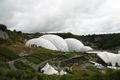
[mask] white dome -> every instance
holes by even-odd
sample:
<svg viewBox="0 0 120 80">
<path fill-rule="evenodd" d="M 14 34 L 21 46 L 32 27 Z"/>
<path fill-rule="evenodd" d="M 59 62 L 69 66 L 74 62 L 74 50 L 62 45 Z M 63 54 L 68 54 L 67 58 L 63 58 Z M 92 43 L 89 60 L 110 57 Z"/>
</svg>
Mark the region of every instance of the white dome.
<svg viewBox="0 0 120 80">
<path fill-rule="evenodd" d="M 28 41 L 27 41 L 26 45 L 29 46 L 30 46 L 34 45 L 38 47 L 42 47 L 52 50 L 57 50 L 57 48 L 49 41 L 45 39 L 41 38 L 34 38 L 36 39 L 32 39 Z"/>
<path fill-rule="evenodd" d="M 93 50 L 92 48 L 88 46 L 84 46 L 83 49 L 84 53 L 85 52 Z"/>
<path fill-rule="evenodd" d="M 72 52 L 76 51 L 74 52 L 86 52 L 90 50 L 92 50 L 92 48 L 88 46 L 84 46 L 84 44 L 78 40 L 73 38 L 70 38 L 64 39 L 56 35 L 52 35 L 48 34 L 50 35 L 44 35 L 38 38 L 31 39 L 26 42 L 26 45 L 29 46 L 33 46 L 42 47 L 52 50 L 63 51 L 64 52 L 68 51 Z"/>
<path fill-rule="evenodd" d="M 57 48 L 53 45 L 55 44 L 53 44 L 49 41 L 43 38 L 38 38 L 37 41 L 37 45 L 38 47 L 42 47 L 52 50 L 57 50 Z"/>
<path fill-rule="evenodd" d="M 116 59 L 119 66 L 120 66 L 120 54 L 116 54 Z"/>
<path fill-rule="evenodd" d="M 72 51 L 81 52 L 84 50 L 82 50 L 84 46 L 84 44 L 78 40 L 73 38 L 69 38 L 65 39 L 65 40 L 68 46 L 69 51 L 74 52 Z"/>
<path fill-rule="evenodd" d="M 60 51 L 68 51 L 68 47 L 64 39 L 56 35 L 44 35 L 39 38 L 43 38 L 47 40 L 48 40 L 55 45 L 56 48 Z"/>
<path fill-rule="evenodd" d="M 35 39 L 31 39 L 26 42 L 26 45 L 31 47 L 32 45 L 36 45 L 37 47 L 37 38 L 33 38 Z"/>
</svg>

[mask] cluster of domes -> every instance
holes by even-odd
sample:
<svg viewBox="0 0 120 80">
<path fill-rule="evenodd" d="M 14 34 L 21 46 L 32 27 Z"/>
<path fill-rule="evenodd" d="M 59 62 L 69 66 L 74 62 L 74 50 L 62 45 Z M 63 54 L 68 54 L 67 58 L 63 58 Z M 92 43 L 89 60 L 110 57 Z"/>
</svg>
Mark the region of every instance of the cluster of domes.
<svg viewBox="0 0 120 80">
<path fill-rule="evenodd" d="M 84 46 L 84 44 L 78 40 L 73 38 L 70 38 L 64 39 L 56 35 L 55 35 L 47 34 L 49 35 L 44 35 L 38 38 L 31 39 L 26 42 L 26 45 L 29 46 L 34 46 L 46 48 L 52 50 L 54 50 L 66 52 L 75 52 L 73 51 L 78 52 L 86 52 L 90 50 L 92 50 L 92 48 L 88 46 Z"/>
</svg>

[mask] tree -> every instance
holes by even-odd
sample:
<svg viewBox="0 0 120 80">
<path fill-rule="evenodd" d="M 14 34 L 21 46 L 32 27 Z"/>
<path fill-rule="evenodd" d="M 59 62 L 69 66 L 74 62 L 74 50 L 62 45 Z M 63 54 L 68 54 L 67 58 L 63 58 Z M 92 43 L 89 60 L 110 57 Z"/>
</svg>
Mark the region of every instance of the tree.
<svg viewBox="0 0 120 80">
<path fill-rule="evenodd" d="M 4 31 L 8 30 L 7 29 L 6 25 L 2 24 L 0 24 L 0 30 Z"/>
<path fill-rule="evenodd" d="M 111 61 L 110 63 L 109 61 L 108 66 L 112 66 Z"/>
<path fill-rule="evenodd" d="M 116 61 L 115 66 L 115 67 L 119 67 L 118 63 Z"/>
<path fill-rule="evenodd" d="M 17 31 L 17 33 L 21 35 L 22 33 L 22 31 Z"/>
<path fill-rule="evenodd" d="M 14 28 L 13 32 L 16 33 L 17 32 Z"/>
</svg>

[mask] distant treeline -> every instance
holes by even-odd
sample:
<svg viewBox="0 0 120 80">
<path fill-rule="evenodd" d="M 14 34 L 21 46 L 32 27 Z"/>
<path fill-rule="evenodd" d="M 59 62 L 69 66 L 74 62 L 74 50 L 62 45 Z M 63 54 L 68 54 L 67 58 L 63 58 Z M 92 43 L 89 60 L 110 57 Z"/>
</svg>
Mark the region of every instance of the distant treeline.
<svg viewBox="0 0 120 80">
<path fill-rule="evenodd" d="M 51 33 L 51 34 L 55 34 L 62 37 L 63 38 L 75 38 L 83 42 L 85 45 L 90 46 L 96 49 L 120 49 L 120 33 L 103 34 L 99 34 L 85 35 L 75 35 L 71 33 Z M 49 34 L 50 33 L 38 33 L 40 32 L 34 33 L 23 33 L 20 31 L 15 31 L 17 30 L 11 31 L 6 29 L 8 28 L 4 25 L 2 24 L 0 24 L 0 30 L 7 31 L 8 34 L 13 41 L 14 39 L 14 42 L 19 41 L 23 42 L 26 38 L 26 40 L 33 38 L 36 38 L 41 36 L 45 34 Z"/>
<path fill-rule="evenodd" d="M 55 34 L 60 36 L 64 38 L 75 38 L 81 41 L 86 45 L 91 46 L 95 48 L 104 49 L 119 49 L 120 47 L 120 33 L 106 34 L 100 34 L 86 35 L 81 35 L 83 36 L 78 35 L 74 35 L 70 33 L 55 33 Z"/>
</svg>

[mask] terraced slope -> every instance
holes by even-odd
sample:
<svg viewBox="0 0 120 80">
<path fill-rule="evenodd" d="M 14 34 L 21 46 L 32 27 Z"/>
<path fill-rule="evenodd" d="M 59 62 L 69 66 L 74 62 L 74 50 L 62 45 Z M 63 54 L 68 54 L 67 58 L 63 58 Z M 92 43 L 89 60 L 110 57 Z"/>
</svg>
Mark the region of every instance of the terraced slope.
<svg viewBox="0 0 120 80">
<path fill-rule="evenodd" d="M 3 47 L 0 47 L 0 60 L 3 61 L 13 60 L 19 58 L 19 56 L 15 53 L 7 48 Z"/>
</svg>

